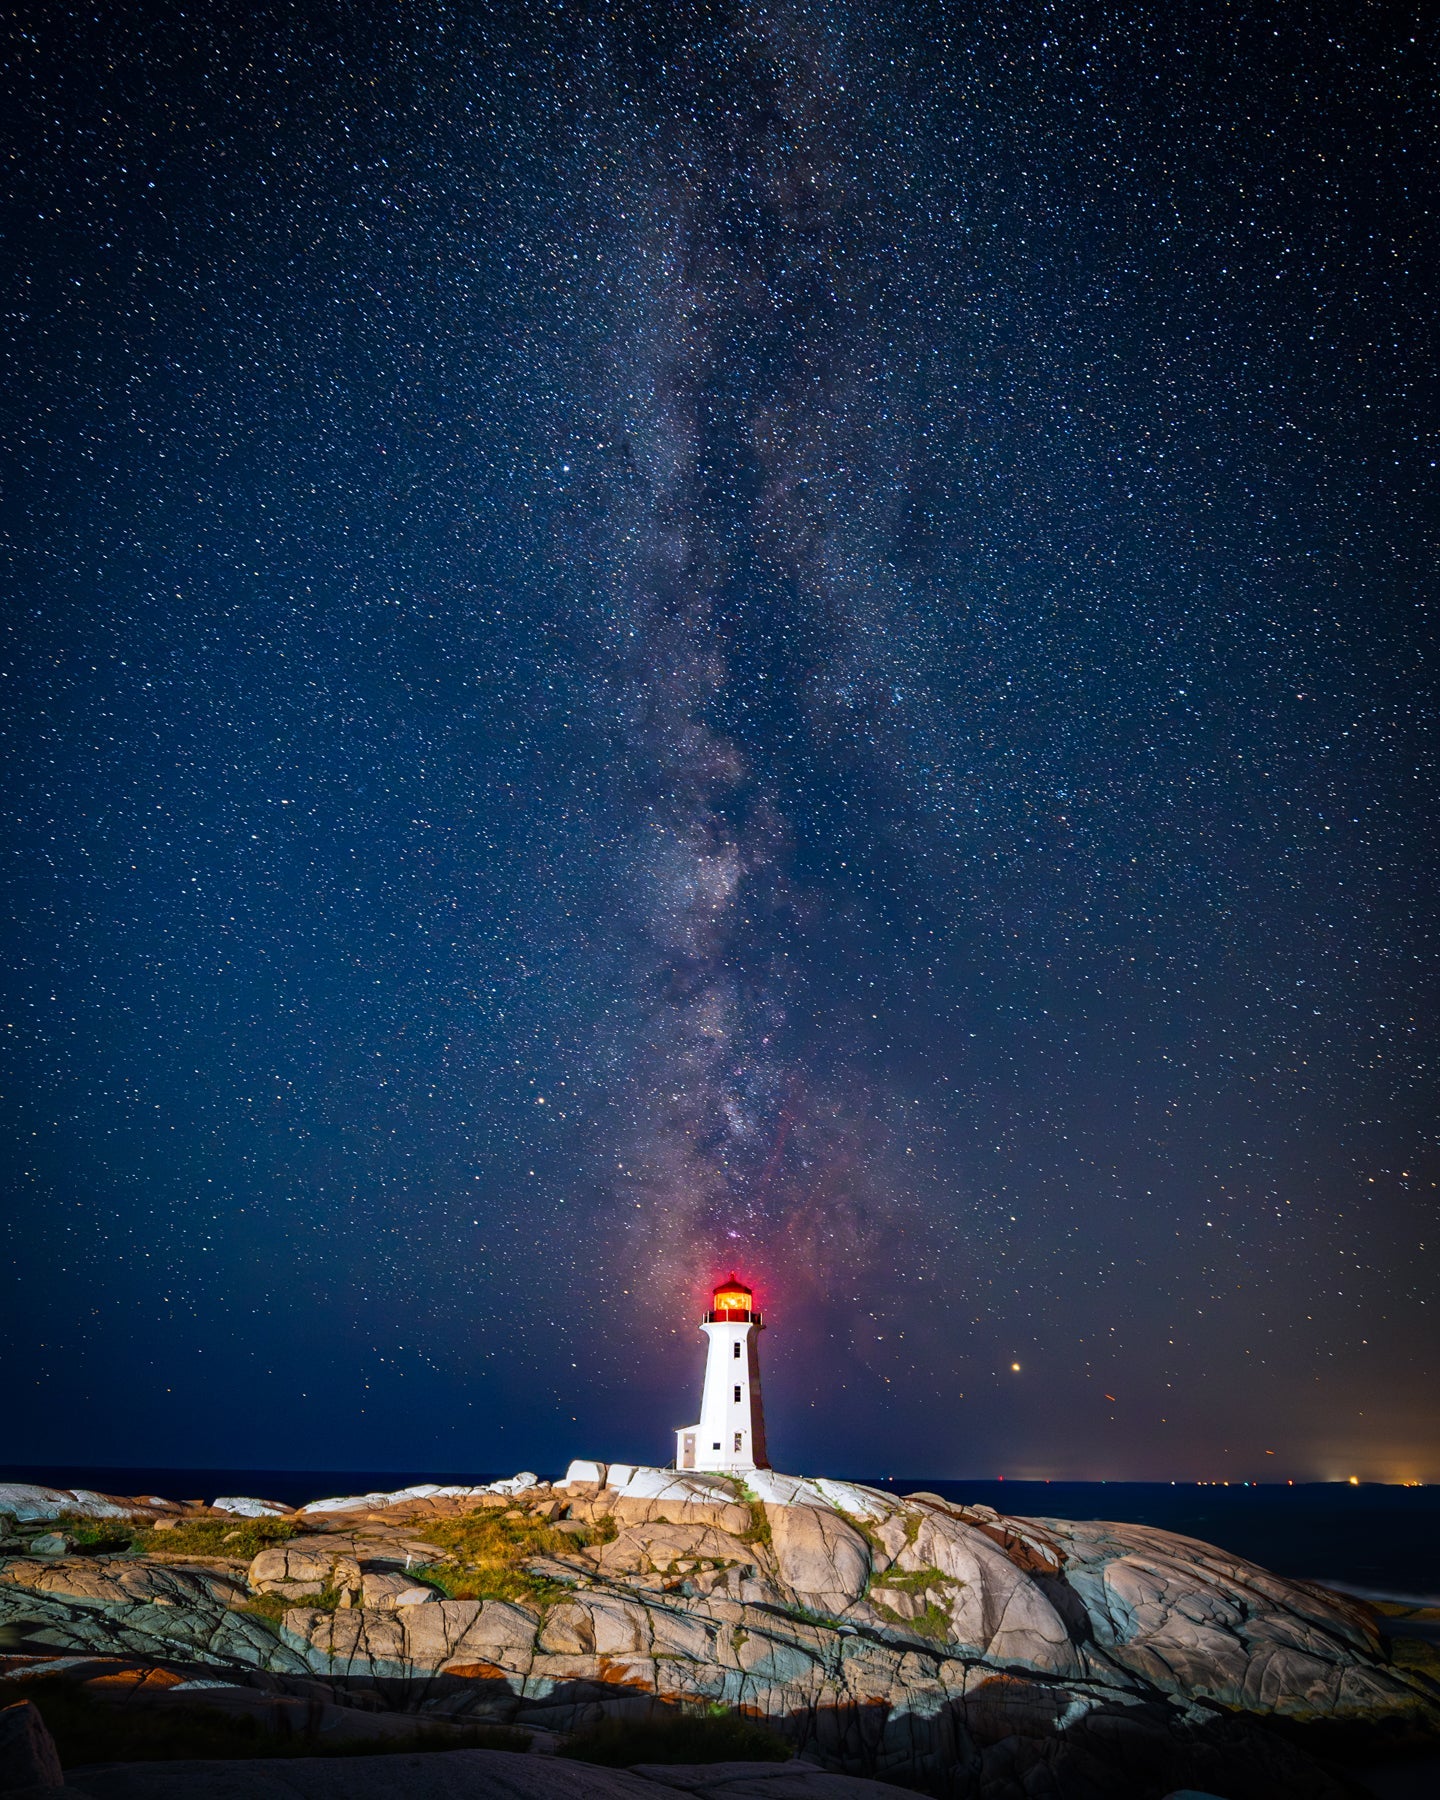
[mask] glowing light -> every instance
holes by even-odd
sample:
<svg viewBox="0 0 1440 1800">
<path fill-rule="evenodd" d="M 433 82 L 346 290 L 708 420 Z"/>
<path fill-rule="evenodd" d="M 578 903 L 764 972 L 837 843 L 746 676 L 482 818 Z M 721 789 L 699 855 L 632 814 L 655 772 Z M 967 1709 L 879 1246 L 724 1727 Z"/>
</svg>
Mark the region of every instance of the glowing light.
<svg viewBox="0 0 1440 1800">
<path fill-rule="evenodd" d="M 1020 1372 L 1021 1368 L 1021 1364 L 1017 1361 L 1010 1365 L 1012 1372 Z"/>
<path fill-rule="evenodd" d="M 1354 1486 L 1360 1485 L 1359 1478 L 1352 1475 L 1349 1479 L 1349 1485 Z"/>
<path fill-rule="evenodd" d="M 721 1320 L 742 1320 L 752 1316 L 752 1291 L 732 1275 L 714 1290 L 712 1305 L 714 1317 Z"/>
</svg>

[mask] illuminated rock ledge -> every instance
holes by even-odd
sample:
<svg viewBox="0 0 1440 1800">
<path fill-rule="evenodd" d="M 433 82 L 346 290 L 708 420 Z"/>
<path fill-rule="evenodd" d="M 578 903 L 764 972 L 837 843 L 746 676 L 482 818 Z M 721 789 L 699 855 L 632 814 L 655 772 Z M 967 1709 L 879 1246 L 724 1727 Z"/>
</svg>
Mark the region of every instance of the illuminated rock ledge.
<svg viewBox="0 0 1440 1800">
<path fill-rule="evenodd" d="M 1435 1730 L 1440 1690 L 1423 1673 L 1397 1665 L 1372 1612 L 1348 1598 L 1273 1575 L 1222 1550 L 1145 1526 L 1010 1518 L 921 1493 L 900 1499 L 848 1483 L 754 1471 L 742 1478 L 580 1462 L 554 1486 L 525 1475 L 481 1489 L 424 1488 L 334 1499 L 276 1521 L 231 1498 L 224 1512 L 91 1495 L 101 1521 L 132 1518 L 144 1527 L 136 1548 L 64 1555 L 77 1508 L 9 1504 L 13 1523 L 0 1550 L 0 1621 L 12 1649 L 0 1672 L 15 1683 L 56 1655 L 109 1658 L 171 1674 L 193 1700 L 272 1711 L 298 1702 L 332 1709 L 344 1734 L 358 1740 L 387 1719 L 444 1727 L 483 1719 L 562 1735 L 599 1717 L 722 1706 L 771 1723 L 809 1759 L 850 1775 L 934 1785 L 964 1800 L 1162 1793 L 1181 1786 L 1316 1800 L 1345 1790 L 1311 1759 L 1344 1733 L 1417 1741 Z M 224 1552 L 248 1531 L 284 1534 L 246 1558 Z M 42 1527 L 52 1555 L 33 1554 Z"/>
</svg>

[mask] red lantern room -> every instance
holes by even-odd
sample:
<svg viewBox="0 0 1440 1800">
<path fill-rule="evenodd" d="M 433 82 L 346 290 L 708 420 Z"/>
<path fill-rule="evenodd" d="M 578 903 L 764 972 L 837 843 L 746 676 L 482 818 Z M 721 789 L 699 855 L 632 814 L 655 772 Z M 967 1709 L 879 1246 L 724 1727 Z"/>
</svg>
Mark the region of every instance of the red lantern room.
<svg viewBox="0 0 1440 1800">
<path fill-rule="evenodd" d="M 732 1275 L 714 1290 L 711 1312 L 707 1316 L 707 1322 L 732 1322 L 743 1323 L 752 1320 L 752 1290 Z"/>
</svg>

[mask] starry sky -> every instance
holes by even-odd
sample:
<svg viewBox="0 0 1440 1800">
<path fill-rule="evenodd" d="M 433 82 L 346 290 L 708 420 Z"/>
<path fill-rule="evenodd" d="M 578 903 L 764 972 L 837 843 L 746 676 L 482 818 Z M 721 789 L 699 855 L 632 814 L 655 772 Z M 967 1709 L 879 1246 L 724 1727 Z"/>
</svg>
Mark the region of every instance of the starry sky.
<svg viewBox="0 0 1440 1800">
<path fill-rule="evenodd" d="M 1020 4 L 166 5 L 16 10 L 5 37 L 3 657 L 5 953 L 0 1348 L 8 1461 L 549 1473 L 575 1454 L 663 1462 L 697 1405 L 706 1289 L 733 1269 L 757 1290 L 772 1453 L 781 1468 L 855 1475 L 1438 1480 L 1436 602 L 1439 447 L 1436 24 L 1405 5 Z"/>
</svg>

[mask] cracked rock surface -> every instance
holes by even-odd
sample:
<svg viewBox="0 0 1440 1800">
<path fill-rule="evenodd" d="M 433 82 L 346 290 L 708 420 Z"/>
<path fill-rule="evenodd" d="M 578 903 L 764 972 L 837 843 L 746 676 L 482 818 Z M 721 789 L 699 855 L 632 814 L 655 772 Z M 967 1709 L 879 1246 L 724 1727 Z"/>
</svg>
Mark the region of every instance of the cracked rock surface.
<svg viewBox="0 0 1440 1800">
<path fill-rule="evenodd" d="M 759 1472 L 741 1481 L 589 1463 L 574 1482 L 501 1493 L 538 1519 L 608 1524 L 609 1539 L 535 1564 L 541 1600 L 449 1599 L 406 1568 L 443 1555 L 423 1540 L 425 1518 L 469 1511 L 497 1496 L 427 1492 L 374 1509 L 375 1495 L 298 1519 L 307 1532 L 240 1565 L 176 1566 L 136 1557 L 0 1557 L 0 1625 L 37 1652 L 110 1652 L 298 1693 L 305 1682 L 338 1705 L 567 1731 L 601 1717 L 716 1705 L 770 1721 L 812 1759 L 851 1775 L 927 1782 L 967 1800 L 1143 1795 L 1222 1783 L 1227 1794 L 1318 1800 L 1345 1790 L 1272 1726 L 1359 1728 L 1419 1736 L 1437 1728 L 1440 1689 L 1394 1661 L 1374 1617 L 1359 1602 L 1275 1575 L 1211 1546 L 1142 1525 L 1008 1518 L 920 1493 L 903 1500 L 852 1485 Z M 266 1594 L 291 1603 L 268 1619 L 241 1609 Z"/>
</svg>

